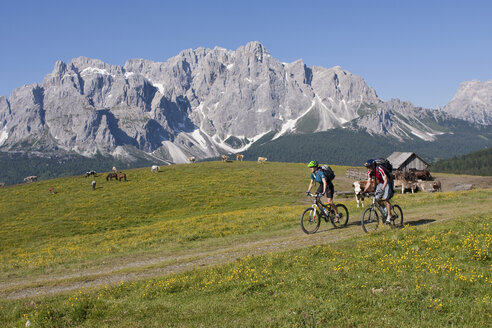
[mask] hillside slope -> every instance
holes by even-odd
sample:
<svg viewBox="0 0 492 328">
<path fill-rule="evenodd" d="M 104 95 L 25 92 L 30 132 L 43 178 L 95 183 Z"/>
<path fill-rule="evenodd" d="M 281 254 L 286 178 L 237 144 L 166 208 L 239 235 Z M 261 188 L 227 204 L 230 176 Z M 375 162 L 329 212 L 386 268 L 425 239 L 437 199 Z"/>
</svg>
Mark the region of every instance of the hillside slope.
<svg viewBox="0 0 492 328">
<path fill-rule="evenodd" d="M 484 247 L 490 226 L 492 190 L 396 195 L 394 201 L 402 206 L 408 228 L 394 231 L 382 226 L 380 234 L 366 236 L 358 224 L 363 209 L 356 209 L 354 199 L 337 199 L 346 203 L 351 215 L 348 227 L 336 230 L 324 221 L 317 235 L 304 235 L 299 228 L 299 214 L 310 204 L 304 195 L 308 182 L 309 172 L 305 163 L 208 162 L 162 167 L 159 173 L 151 173 L 149 169 L 127 170 L 128 182 L 106 181 L 103 174 L 96 177 L 97 189 L 91 190 L 90 179 L 71 177 L 0 189 L 0 296 L 0 321 L 19 326 L 29 321 L 42 326 L 196 326 L 200 323 L 209 326 L 259 326 L 277 323 L 282 326 L 299 326 L 312 307 L 305 304 L 321 306 L 312 319 L 319 324 L 336 322 L 342 326 L 367 326 L 376 319 L 373 313 L 385 309 L 411 326 L 416 313 L 420 313 L 419 326 L 430 326 L 442 314 L 448 322 L 459 325 L 456 312 L 474 325 L 482 323 L 490 300 L 484 291 L 489 258 L 488 246 Z M 337 190 L 347 190 L 351 181 L 344 177 L 345 167 L 333 166 L 337 175 L 335 186 Z M 355 322 L 349 314 L 360 309 L 360 299 L 370 300 Z M 335 295 L 344 305 L 344 311 L 328 306 Z M 395 326 L 395 319 L 388 319 L 388 326 Z M 396 304 L 386 302 L 394 295 Z M 55 195 L 48 192 L 49 186 L 54 187 Z"/>
</svg>

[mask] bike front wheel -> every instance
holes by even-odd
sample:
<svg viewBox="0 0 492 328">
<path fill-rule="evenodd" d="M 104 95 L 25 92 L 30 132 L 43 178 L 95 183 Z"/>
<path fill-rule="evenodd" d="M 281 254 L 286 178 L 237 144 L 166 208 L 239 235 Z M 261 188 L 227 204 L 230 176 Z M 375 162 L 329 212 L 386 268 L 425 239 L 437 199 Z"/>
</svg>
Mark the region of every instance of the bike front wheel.
<svg viewBox="0 0 492 328">
<path fill-rule="evenodd" d="M 361 225 L 364 232 L 368 233 L 375 232 L 378 228 L 380 220 L 379 221 L 379 216 L 375 208 L 373 207 L 369 207 L 363 212 L 362 216 Z"/>
<path fill-rule="evenodd" d="M 302 214 L 300 220 L 301 229 L 307 234 L 311 234 L 315 233 L 319 229 L 321 221 L 321 218 L 319 214 L 316 210 L 316 209 L 311 207 L 305 209 Z"/>
<path fill-rule="evenodd" d="M 349 214 L 348 210 L 345 205 L 341 204 L 336 204 L 336 208 L 339 215 L 338 221 L 337 219 L 334 212 L 332 212 L 330 216 L 330 220 L 334 227 L 336 228 L 340 228 L 346 226 L 348 222 L 349 218 Z"/>
<path fill-rule="evenodd" d="M 399 227 L 403 227 L 403 214 L 402 210 L 399 205 L 392 205 L 391 208 L 391 214 L 394 227 L 401 228 Z"/>
</svg>

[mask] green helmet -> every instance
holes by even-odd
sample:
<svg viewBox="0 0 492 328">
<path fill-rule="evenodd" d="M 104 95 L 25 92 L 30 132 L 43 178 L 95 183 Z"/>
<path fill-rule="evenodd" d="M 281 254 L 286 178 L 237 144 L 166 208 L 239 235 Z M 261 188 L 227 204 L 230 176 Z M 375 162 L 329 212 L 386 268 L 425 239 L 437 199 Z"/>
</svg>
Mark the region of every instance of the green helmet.
<svg viewBox="0 0 492 328">
<path fill-rule="evenodd" d="M 309 161 L 308 167 L 310 168 L 314 167 L 318 167 L 318 162 L 316 161 L 311 161 L 310 163 Z"/>
</svg>

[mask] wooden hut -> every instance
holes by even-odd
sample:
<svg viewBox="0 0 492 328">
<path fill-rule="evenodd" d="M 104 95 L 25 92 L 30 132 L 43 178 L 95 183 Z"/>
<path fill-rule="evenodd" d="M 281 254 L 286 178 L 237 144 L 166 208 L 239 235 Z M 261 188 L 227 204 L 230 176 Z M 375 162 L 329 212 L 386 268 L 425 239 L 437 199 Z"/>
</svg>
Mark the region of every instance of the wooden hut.
<svg viewBox="0 0 492 328">
<path fill-rule="evenodd" d="M 422 170 L 428 170 L 429 164 L 416 154 L 412 152 L 395 152 L 387 158 L 393 166 L 393 170 L 397 170 L 403 172 L 407 172 L 411 169 Z"/>
</svg>

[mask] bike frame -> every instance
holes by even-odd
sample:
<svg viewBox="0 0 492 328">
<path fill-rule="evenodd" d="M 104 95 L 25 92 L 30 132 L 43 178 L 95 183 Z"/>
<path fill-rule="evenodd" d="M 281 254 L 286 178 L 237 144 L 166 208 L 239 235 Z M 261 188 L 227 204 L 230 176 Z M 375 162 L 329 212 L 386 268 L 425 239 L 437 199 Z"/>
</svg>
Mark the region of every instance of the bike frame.
<svg viewBox="0 0 492 328">
<path fill-rule="evenodd" d="M 392 228 L 397 227 L 403 227 L 403 220 L 404 216 L 400 206 L 396 204 L 391 204 L 390 213 L 386 213 L 386 206 L 381 200 L 377 200 L 374 193 L 366 193 L 367 197 L 373 197 L 372 203 L 362 214 L 362 222 L 361 220 L 362 227 L 365 232 L 373 231 L 377 230 L 378 223 L 387 223 L 387 219 L 388 215 L 391 215 L 390 224 Z M 375 213 L 375 217 L 378 221 L 374 227 L 375 220 L 371 217 L 371 212 Z M 366 214 L 368 215 L 366 219 Z M 372 226 L 373 228 L 368 228 Z"/>
<path fill-rule="evenodd" d="M 301 216 L 301 227 L 304 232 L 308 234 L 315 233 L 319 228 L 321 221 L 330 222 L 336 228 L 338 228 L 346 226 L 349 219 L 349 213 L 345 205 L 341 204 L 323 204 L 321 200 L 322 195 L 308 193 L 307 195 L 314 198 L 312 205 L 304 210 Z M 315 227 L 310 223 L 317 222 Z M 335 216 L 338 211 L 339 215 Z"/>
<path fill-rule="evenodd" d="M 312 206 L 320 215 L 324 217 L 324 218 L 326 222 L 329 218 L 330 213 L 334 213 L 333 206 L 332 204 L 323 204 L 321 201 L 321 196 L 316 196 L 315 195 L 313 204 Z M 323 211 L 323 208 L 326 208 L 328 215 Z"/>
<path fill-rule="evenodd" d="M 378 209 L 378 210 L 384 219 L 385 217 L 386 219 L 387 215 L 385 212 L 385 207 L 383 207 L 383 203 L 382 205 L 379 200 L 376 199 L 375 195 L 372 195 L 373 201 L 372 199 L 372 204 L 371 206 Z"/>
</svg>

